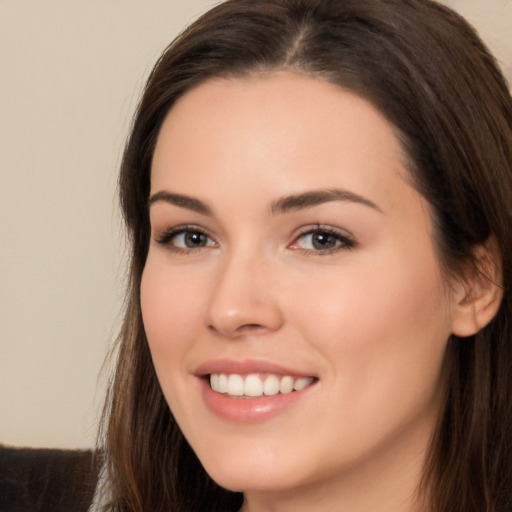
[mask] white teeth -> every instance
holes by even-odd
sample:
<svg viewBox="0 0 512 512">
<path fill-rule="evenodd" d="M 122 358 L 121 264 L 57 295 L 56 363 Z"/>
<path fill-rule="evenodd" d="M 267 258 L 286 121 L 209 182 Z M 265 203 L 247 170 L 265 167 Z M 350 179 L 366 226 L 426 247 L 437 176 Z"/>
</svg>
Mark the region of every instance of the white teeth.
<svg viewBox="0 0 512 512">
<path fill-rule="evenodd" d="M 218 392 L 221 393 L 227 393 L 228 389 L 228 379 L 226 374 L 221 374 L 219 375 L 218 386 Z"/>
<path fill-rule="evenodd" d="M 294 380 L 291 376 L 286 376 L 281 379 L 280 386 L 280 392 L 284 394 L 286 394 L 292 392 L 294 387 Z"/>
<path fill-rule="evenodd" d="M 302 378 L 296 379 L 296 380 L 294 384 L 294 389 L 295 391 L 299 391 L 303 389 L 309 385 L 313 382 L 313 380 L 310 376 L 306 378 Z"/>
<path fill-rule="evenodd" d="M 264 395 L 269 396 L 277 395 L 278 393 L 285 394 L 295 391 L 299 391 L 310 385 L 315 380 L 311 377 L 295 378 L 291 376 L 280 377 L 276 375 L 268 375 L 265 377 L 261 377 L 257 374 L 251 374 L 244 376 L 237 374 L 210 374 L 210 384 L 213 391 L 234 396 L 260 397 Z"/>
<path fill-rule="evenodd" d="M 211 374 L 210 379 L 210 383 L 212 390 L 219 392 L 219 374 Z"/>
<path fill-rule="evenodd" d="M 244 380 L 241 375 L 235 374 L 231 374 L 228 378 L 228 385 L 227 394 L 234 396 L 240 396 L 244 395 Z"/>
<path fill-rule="evenodd" d="M 263 392 L 263 384 L 261 380 L 258 375 L 251 374 L 246 377 L 245 382 L 244 390 L 244 394 L 248 396 L 255 397 L 261 396 Z"/>
<path fill-rule="evenodd" d="M 278 395 L 280 387 L 280 382 L 277 376 L 271 375 L 267 377 L 263 383 L 263 393 L 268 396 Z"/>
</svg>

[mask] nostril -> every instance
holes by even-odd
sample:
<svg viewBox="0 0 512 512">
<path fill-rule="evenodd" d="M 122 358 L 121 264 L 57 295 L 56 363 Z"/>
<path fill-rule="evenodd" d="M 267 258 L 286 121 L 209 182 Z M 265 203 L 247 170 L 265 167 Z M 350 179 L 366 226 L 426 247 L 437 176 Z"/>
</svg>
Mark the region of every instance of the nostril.
<svg viewBox="0 0 512 512">
<path fill-rule="evenodd" d="M 244 324 L 237 328 L 237 332 L 241 332 L 258 331 L 265 330 L 265 327 L 259 324 Z"/>
<path fill-rule="evenodd" d="M 257 333 L 267 330 L 263 325 L 254 323 L 248 324 L 243 324 L 237 327 L 230 332 L 234 335 L 244 334 Z M 215 332 L 221 332 L 215 325 L 209 324 L 208 329 Z"/>
</svg>

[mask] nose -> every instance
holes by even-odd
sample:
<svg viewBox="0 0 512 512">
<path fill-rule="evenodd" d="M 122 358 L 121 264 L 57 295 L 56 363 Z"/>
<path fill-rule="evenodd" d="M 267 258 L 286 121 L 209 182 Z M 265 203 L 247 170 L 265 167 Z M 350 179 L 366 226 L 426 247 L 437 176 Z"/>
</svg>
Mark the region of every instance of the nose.
<svg viewBox="0 0 512 512">
<path fill-rule="evenodd" d="M 257 260 L 257 258 L 237 257 L 233 255 L 219 269 L 214 279 L 212 290 L 206 310 L 205 323 L 208 329 L 227 338 L 234 339 L 248 335 L 259 335 L 276 331 L 283 325 L 283 315 L 277 300 L 279 292 L 269 265 Z"/>
</svg>

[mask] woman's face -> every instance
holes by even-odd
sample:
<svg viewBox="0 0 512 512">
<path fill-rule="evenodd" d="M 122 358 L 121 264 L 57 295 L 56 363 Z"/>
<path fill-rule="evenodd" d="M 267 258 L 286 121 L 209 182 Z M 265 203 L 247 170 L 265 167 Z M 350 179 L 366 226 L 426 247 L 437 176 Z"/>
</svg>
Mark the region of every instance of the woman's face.
<svg viewBox="0 0 512 512">
<path fill-rule="evenodd" d="M 241 79 L 209 81 L 181 97 L 165 120 L 156 147 L 151 174 L 151 239 L 141 287 L 144 324 L 158 378 L 167 401 L 181 429 L 208 472 L 219 484 L 236 491 L 285 491 L 318 484 L 338 486 L 356 476 L 375 474 L 401 472 L 417 478 L 443 396 L 442 362 L 457 308 L 436 259 L 428 205 L 409 183 L 401 149 L 389 123 L 366 101 L 323 81 L 283 72 Z"/>
</svg>

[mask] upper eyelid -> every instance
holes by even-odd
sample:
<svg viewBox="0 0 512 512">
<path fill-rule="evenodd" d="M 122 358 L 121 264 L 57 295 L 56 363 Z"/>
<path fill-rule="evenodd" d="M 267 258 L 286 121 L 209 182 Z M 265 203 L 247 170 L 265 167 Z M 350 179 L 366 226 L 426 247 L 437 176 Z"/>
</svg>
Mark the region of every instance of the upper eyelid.
<svg viewBox="0 0 512 512">
<path fill-rule="evenodd" d="M 323 231 L 337 235 L 347 238 L 353 239 L 354 235 L 350 231 L 346 229 L 325 224 L 315 224 L 302 227 L 297 230 L 293 236 L 295 239 L 303 235 L 311 233 L 317 231 Z"/>
<path fill-rule="evenodd" d="M 318 255 L 331 253 L 354 248 L 358 246 L 358 244 L 353 234 L 344 229 L 326 225 L 318 224 L 314 226 L 306 226 L 296 234 L 288 247 L 292 247 L 297 244 L 300 239 L 306 235 L 311 235 L 316 232 L 325 233 L 338 238 L 341 243 L 339 247 L 332 249 L 319 250 L 313 249 L 306 249 L 298 247 L 295 247 L 296 250 L 300 250 L 304 252 L 316 254 Z"/>
<path fill-rule="evenodd" d="M 197 225 L 180 225 L 170 228 L 161 230 L 157 232 L 152 232 L 152 237 L 157 243 L 165 245 L 169 242 L 175 237 L 186 232 L 197 232 L 202 234 L 206 236 L 216 243 L 218 243 L 216 239 L 209 231 L 202 227 Z"/>
<path fill-rule="evenodd" d="M 316 232 L 325 232 L 341 238 L 350 240 L 355 245 L 356 243 L 354 235 L 346 229 L 326 224 L 317 223 L 303 226 L 294 230 L 289 237 L 291 240 L 288 244 L 288 246 L 294 244 L 302 236 Z M 163 229 L 159 231 L 152 228 L 152 237 L 157 241 L 166 237 L 171 238 L 181 233 L 189 231 L 202 233 L 218 244 L 219 237 L 209 229 L 196 224 L 181 224 L 169 228 Z"/>
<path fill-rule="evenodd" d="M 188 231 L 194 231 L 199 232 L 208 236 L 214 239 L 216 236 L 210 230 L 199 225 L 193 224 L 181 224 L 172 227 L 161 229 L 155 229 L 152 225 L 151 228 L 152 236 L 153 236 L 159 233 L 162 234 L 177 234 Z"/>
</svg>

